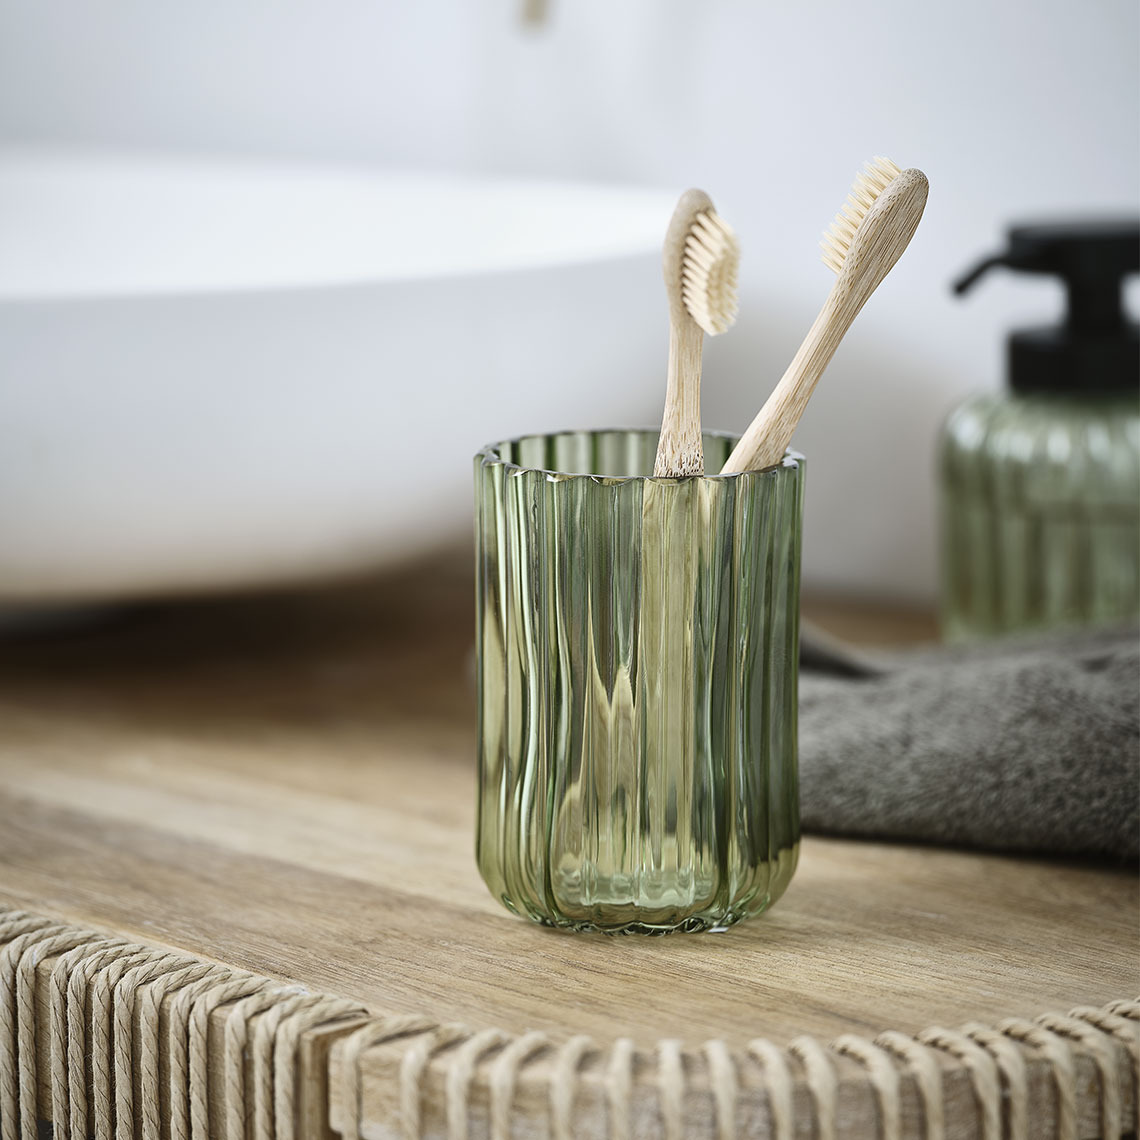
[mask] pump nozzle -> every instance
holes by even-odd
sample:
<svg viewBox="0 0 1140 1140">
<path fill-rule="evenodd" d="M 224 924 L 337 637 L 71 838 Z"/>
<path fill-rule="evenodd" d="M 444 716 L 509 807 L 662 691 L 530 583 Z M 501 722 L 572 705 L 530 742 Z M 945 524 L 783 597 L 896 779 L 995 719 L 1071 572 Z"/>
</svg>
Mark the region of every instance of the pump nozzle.
<svg viewBox="0 0 1140 1140">
<path fill-rule="evenodd" d="M 1057 276 L 1066 284 L 1068 303 L 1067 317 L 1061 326 L 1014 332 L 1010 339 L 1009 363 L 1011 384 L 1019 390 L 1088 387 L 1101 388 L 1135 384 L 1140 362 L 1136 324 L 1127 322 L 1123 306 L 1123 281 L 1126 275 L 1140 271 L 1140 222 L 1129 220 L 1022 225 L 1010 228 L 1008 249 L 984 259 L 953 283 L 954 293 L 963 294 L 992 267 L 1005 266 L 1016 271 Z"/>
<path fill-rule="evenodd" d="M 1005 254 L 996 254 L 983 259 L 952 284 L 953 292 L 957 295 L 961 295 L 968 291 L 988 270 L 994 267 L 1008 264 Z"/>
</svg>

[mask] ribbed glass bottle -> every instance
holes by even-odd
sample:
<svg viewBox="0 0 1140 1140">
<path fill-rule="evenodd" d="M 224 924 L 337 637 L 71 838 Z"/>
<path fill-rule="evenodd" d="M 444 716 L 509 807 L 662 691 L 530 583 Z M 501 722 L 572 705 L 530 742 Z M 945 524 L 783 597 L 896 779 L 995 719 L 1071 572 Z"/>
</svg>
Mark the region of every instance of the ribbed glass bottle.
<svg viewBox="0 0 1140 1140">
<path fill-rule="evenodd" d="M 1132 392 L 1123 396 L 1001 395 L 976 396 L 957 409 L 946 425 L 942 446 L 943 628 L 948 640 L 964 640 L 1023 630 L 1109 623 L 1135 617 L 1140 611 L 1140 400 Z"/>
<path fill-rule="evenodd" d="M 678 479 L 652 479 L 657 432 L 605 431 L 533 436 L 492 446 L 476 456 L 477 608 L 480 774 L 476 858 L 488 888 L 507 908 L 541 923 L 583 930 L 661 932 L 722 927 L 763 910 L 783 893 L 796 867 L 799 833 L 796 753 L 799 571 L 804 468 L 802 457 L 790 453 L 780 466 L 760 472 Z M 718 471 L 735 441 L 709 433 L 704 441 L 707 469 Z"/>
</svg>

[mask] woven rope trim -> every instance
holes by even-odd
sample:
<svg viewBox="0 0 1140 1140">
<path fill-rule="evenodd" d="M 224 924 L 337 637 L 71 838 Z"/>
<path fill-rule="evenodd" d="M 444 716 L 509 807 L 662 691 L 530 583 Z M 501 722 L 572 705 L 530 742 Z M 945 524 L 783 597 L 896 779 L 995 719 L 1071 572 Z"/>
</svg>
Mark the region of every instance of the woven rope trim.
<svg viewBox="0 0 1140 1140">
<path fill-rule="evenodd" d="M 735 1137 L 756 1084 L 744 1078 L 746 1065 L 760 1075 L 765 1134 L 775 1140 L 810 1134 L 822 1140 L 838 1140 L 842 1063 L 858 1066 L 874 1098 L 879 1138 L 903 1140 L 903 1087 L 910 1082 L 921 1111 L 919 1137 L 945 1140 L 944 1081 L 956 1067 L 968 1073 L 976 1104 L 975 1130 L 985 1140 L 1030 1139 L 1029 1065 L 1043 1064 L 1050 1077 L 1057 1140 L 1076 1140 L 1081 1104 L 1075 1066 L 1080 1056 L 1093 1062 L 1100 1135 L 1112 1140 L 1138 1128 L 1135 1112 L 1140 1094 L 1140 998 L 987 1025 L 927 1029 L 913 1037 L 889 1030 L 872 1041 L 846 1034 L 827 1047 L 809 1036 L 794 1039 L 785 1050 L 759 1038 L 737 1053 L 717 1039 L 692 1052 L 671 1038 L 644 1055 L 625 1037 L 603 1051 L 587 1036 L 556 1044 L 537 1031 L 519 1036 L 412 1016 L 368 1017 L 357 1003 L 21 911 L 0 909 L 0 1136 L 35 1140 L 38 1087 L 37 1034 L 46 1033 L 54 1134 L 62 1140 L 140 1135 L 146 1140 L 211 1140 L 216 1137 L 295 1140 L 298 1044 L 303 1033 L 321 1027 L 352 1031 L 339 1042 L 339 1086 L 331 1099 L 349 1109 L 343 1128 L 345 1140 L 361 1138 L 364 1057 L 380 1045 L 400 1049 L 396 1089 L 399 1113 L 388 1132 L 412 1140 L 424 1136 L 425 1098 L 432 1073 L 442 1078 L 443 1136 L 466 1140 L 477 1100 L 491 1140 L 511 1140 L 516 1088 L 527 1065 L 545 1065 L 549 1136 L 567 1140 L 577 1134 L 586 1067 L 601 1094 L 607 1137 L 624 1140 L 634 1136 L 634 1101 L 645 1104 L 636 1075 L 649 1073 L 662 1140 L 681 1140 L 697 1133 L 719 1140 Z M 224 1007 L 221 1088 L 208 1080 L 211 1014 Z M 37 987 L 47 985 L 48 1026 L 37 1025 Z M 707 1087 L 708 1108 L 697 1119 L 689 1091 Z M 160 1079 L 164 1019 L 169 1081 Z M 1121 1070 L 1127 1071 L 1132 1096 L 1124 1097 Z M 52 962 L 46 983 L 39 965 Z"/>
<path fill-rule="evenodd" d="M 436 1136 L 463 1140 L 476 1113 L 491 1140 L 511 1140 L 517 1122 L 511 1111 L 517 1085 L 526 1066 L 541 1063 L 541 1079 L 547 1082 L 546 1134 L 557 1140 L 584 1134 L 626 1140 L 636 1134 L 680 1140 L 695 1136 L 726 1140 L 737 1135 L 747 1112 L 756 1112 L 755 1082 L 741 1077 L 746 1060 L 760 1070 L 763 1115 L 752 1116 L 748 1134 L 786 1140 L 799 1136 L 838 1140 L 846 1135 L 840 1118 L 842 1057 L 861 1069 L 877 1110 L 873 1134 L 881 1140 L 946 1140 L 945 1081 L 958 1070 L 967 1075 L 977 1111 L 972 1123 L 956 1119 L 956 1132 L 969 1127 L 984 1140 L 1076 1140 L 1079 1102 L 1074 1061 L 1082 1053 L 1095 1064 L 1098 1087 L 1091 1090 L 1104 1140 L 1115 1140 L 1137 1129 L 1137 1117 L 1124 1121 L 1124 1104 L 1137 1106 L 1140 1089 L 1140 1000 L 1114 1002 L 1103 1008 L 1077 1007 L 1065 1015 L 1045 1013 L 1032 1022 L 1009 1018 L 993 1028 L 973 1022 L 955 1030 L 935 1026 L 914 1036 L 887 1030 L 873 1041 L 845 1034 L 827 1046 L 810 1037 L 798 1037 L 785 1049 L 758 1038 L 737 1054 L 717 1039 L 691 1051 L 672 1039 L 661 1040 L 652 1052 L 639 1053 L 628 1038 L 619 1038 L 606 1052 L 588 1037 L 575 1037 L 558 1046 L 538 1031 L 514 1037 L 490 1029 L 480 1032 L 409 1017 L 373 1020 L 342 1046 L 340 1077 L 353 1118 L 341 1122 L 345 1140 L 362 1140 L 364 1063 L 368 1050 L 383 1044 L 401 1051 L 398 1067 L 400 1114 L 383 1133 L 413 1140 Z M 1053 1132 L 1042 1130 L 1040 1108 L 1030 1103 L 1030 1066 L 1043 1061 L 1054 1091 Z M 583 1063 L 596 1056 L 591 1068 L 604 1108 L 604 1121 L 582 1133 L 576 1108 L 586 1094 Z M 918 1130 L 904 1130 L 904 1086 L 909 1082 L 919 1110 Z M 708 1108 L 688 1099 L 692 1071 L 702 1067 Z M 644 1090 L 640 1106 L 657 1120 L 640 1120 L 635 1134 L 632 1112 L 635 1088 Z M 1126 1102 L 1119 1082 L 1122 1066 L 1132 1073 L 1132 1095 Z M 425 1120 L 430 1081 L 435 1111 L 431 1122 Z M 634 1081 L 635 1070 L 652 1074 L 639 1086 Z M 472 1089 L 486 1090 L 478 1109 Z M 539 1124 L 527 1117 L 526 1135 Z M 752 1107 L 744 1107 L 751 1087 Z"/>
<path fill-rule="evenodd" d="M 38 1034 L 46 1035 L 53 1134 L 58 1140 L 111 1140 L 124 1136 L 142 1136 L 144 1140 L 209 1140 L 222 1135 L 246 1139 L 251 1127 L 256 1140 L 295 1137 L 297 1049 L 301 1033 L 366 1013 L 357 1003 L 335 998 L 102 932 L 77 927 L 21 911 L 0 908 L 0 1137 L 37 1140 Z M 208 1078 L 209 1014 L 227 1006 L 224 1031 L 224 1088 L 210 1088 Z M 164 1087 L 160 1074 L 164 1010 L 169 1079 Z M 37 987 L 48 1008 L 48 1025 L 37 1024 Z M 37 968 L 50 959 L 51 968 L 46 981 Z"/>
</svg>

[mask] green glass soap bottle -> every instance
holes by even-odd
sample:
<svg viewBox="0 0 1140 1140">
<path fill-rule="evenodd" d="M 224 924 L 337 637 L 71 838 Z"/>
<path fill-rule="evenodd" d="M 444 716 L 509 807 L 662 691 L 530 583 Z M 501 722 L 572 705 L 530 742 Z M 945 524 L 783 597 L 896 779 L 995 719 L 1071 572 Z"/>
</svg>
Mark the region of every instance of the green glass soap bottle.
<svg viewBox="0 0 1140 1140">
<path fill-rule="evenodd" d="M 1007 251 L 983 260 L 954 286 L 962 294 L 993 266 L 1060 277 L 1067 287 L 1068 313 L 1060 325 L 1014 331 L 1008 340 L 1008 392 L 970 398 L 950 415 L 941 440 L 942 522 L 942 612 L 944 637 L 957 641 L 1063 626 L 1108 624 L 1136 617 L 1140 610 L 1140 345 L 1137 325 L 1125 318 L 1122 294 L 1124 277 L 1140 269 L 1140 223 L 1106 221 L 1012 227 Z"/>
</svg>

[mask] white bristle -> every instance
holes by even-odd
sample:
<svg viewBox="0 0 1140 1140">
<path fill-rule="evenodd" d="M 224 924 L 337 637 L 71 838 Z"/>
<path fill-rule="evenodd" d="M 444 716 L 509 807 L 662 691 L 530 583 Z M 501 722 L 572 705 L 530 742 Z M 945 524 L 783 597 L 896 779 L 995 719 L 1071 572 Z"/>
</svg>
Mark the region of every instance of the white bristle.
<svg viewBox="0 0 1140 1140">
<path fill-rule="evenodd" d="M 691 317 L 704 332 L 711 335 L 721 334 L 733 324 L 737 311 L 737 276 L 739 261 L 739 245 L 735 232 L 712 210 L 698 214 L 686 240 L 682 264 L 682 299 Z"/>
<path fill-rule="evenodd" d="M 858 174 L 849 196 L 820 243 L 824 263 L 837 274 L 842 270 L 857 228 L 874 202 L 886 188 L 902 171 L 889 158 L 875 157 Z"/>
</svg>

